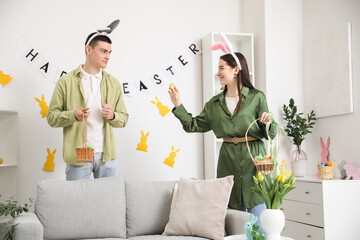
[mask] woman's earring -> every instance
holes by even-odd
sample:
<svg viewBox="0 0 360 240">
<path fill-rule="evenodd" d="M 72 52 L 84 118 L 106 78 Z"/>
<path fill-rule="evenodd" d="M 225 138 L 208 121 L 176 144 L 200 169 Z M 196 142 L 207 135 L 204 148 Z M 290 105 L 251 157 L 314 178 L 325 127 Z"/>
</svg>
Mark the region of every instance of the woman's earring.
<svg viewBox="0 0 360 240">
<path fill-rule="evenodd" d="M 237 78 L 235 74 L 234 79 L 236 79 Z"/>
</svg>

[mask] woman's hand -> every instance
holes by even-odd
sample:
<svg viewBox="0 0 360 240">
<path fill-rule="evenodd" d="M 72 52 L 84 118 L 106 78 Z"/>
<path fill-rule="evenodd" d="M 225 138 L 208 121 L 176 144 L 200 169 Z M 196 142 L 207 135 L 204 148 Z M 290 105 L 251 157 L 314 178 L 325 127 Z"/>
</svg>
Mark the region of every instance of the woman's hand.
<svg viewBox="0 0 360 240">
<path fill-rule="evenodd" d="M 261 123 L 265 124 L 272 121 L 271 120 L 271 119 L 268 114 L 269 113 L 263 112 L 261 117 L 260 120 Z"/>
<path fill-rule="evenodd" d="M 171 85 L 168 92 L 170 96 L 170 98 L 175 107 L 176 108 L 181 105 L 180 94 L 180 92 L 175 85 L 171 84 Z"/>
</svg>

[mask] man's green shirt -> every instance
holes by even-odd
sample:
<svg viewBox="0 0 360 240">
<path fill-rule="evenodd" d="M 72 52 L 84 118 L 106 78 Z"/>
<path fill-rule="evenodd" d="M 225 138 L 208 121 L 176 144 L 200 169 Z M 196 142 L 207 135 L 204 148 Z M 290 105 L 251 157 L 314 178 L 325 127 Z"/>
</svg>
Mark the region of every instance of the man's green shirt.
<svg viewBox="0 0 360 240">
<path fill-rule="evenodd" d="M 85 102 L 83 86 L 81 81 L 82 80 L 80 66 L 78 68 L 63 76 L 59 79 L 54 90 L 47 115 L 48 124 L 52 127 L 63 127 L 63 157 L 65 162 L 74 165 L 82 166 L 85 163 L 76 163 L 76 158 L 75 148 L 79 146 L 83 143 L 83 123 L 76 120 L 74 112 L 77 109 L 86 107 Z M 128 114 L 125 107 L 121 85 L 119 81 L 103 70 L 103 76 L 100 87 L 101 95 L 101 104 L 108 104 L 113 108 L 115 116 L 114 120 L 108 120 L 104 119 L 105 134 L 104 138 L 103 157 L 103 161 L 109 161 L 117 157 L 116 148 L 113 131 L 113 127 L 119 128 L 125 126 L 128 120 Z"/>
</svg>

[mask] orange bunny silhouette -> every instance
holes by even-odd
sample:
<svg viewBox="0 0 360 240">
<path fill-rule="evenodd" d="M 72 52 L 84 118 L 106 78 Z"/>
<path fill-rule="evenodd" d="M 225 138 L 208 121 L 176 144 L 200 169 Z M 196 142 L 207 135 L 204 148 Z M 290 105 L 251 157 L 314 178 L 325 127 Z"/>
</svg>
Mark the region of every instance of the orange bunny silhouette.
<svg viewBox="0 0 360 240">
<path fill-rule="evenodd" d="M 141 130 L 141 133 L 142 135 L 140 143 L 138 144 L 136 150 L 147 152 L 147 147 L 148 147 L 146 143 L 147 139 L 147 135 L 148 136 L 150 132 L 147 132 L 147 133 L 145 136 L 143 130 Z"/>
<path fill-rule="evenodd" d="M 170 157 L 167 157 L 163 163 L 171 167 L 173 167 L 173 165 L 175 162 L 174 158 L 175 158 L 177 151 L 178 153 L 180 149 L 176 149 L 178 150 L 174 151 L 174 146 L 172 146 L 172 150 L 169 156 Z"/>
<path fill-rule="evenodd" d="M 170 110 L 167 106 L 163 105 L 159 100 L 157 96 L 156 97 L 157 102 L 153 101 L 150 102 L 156 105 L 156 106 L 159 110 L 159 112 L 162 116 L 163 118 Z"/>
<path fill-rule="evenodd" d="M 0 69 L 0 82 L 3 86 L 3 87 L 9 83 L 9 82 L 14 78 L 10 77 L 10 75 L 4 74 Z"/>
<path fill-rule="evenodd" d="M 54 154 L 56 153 L 56 149 L 51 153 L 49 148 L 47 148 L 48 156 L 47 155 L 47 160 L 44 164 L 44 166 L 43 170 L 48 171 L 54 171 L 55 164 L 53 160 L 54 160 Z"/>
<path fill-rule="evenodd" d="M 41 107 L 41 111 L 40 113 L 42 114 L 42 118 L 44 118 L 48 115 L 47 114 L 49 108 L 44 100 L 44 94 L 42 94 L 42 100 L 39 100 L 39 99 L 35 97 L 35 99 L 38 103 L 39 101 L 39 106 Z"/>
</svg>

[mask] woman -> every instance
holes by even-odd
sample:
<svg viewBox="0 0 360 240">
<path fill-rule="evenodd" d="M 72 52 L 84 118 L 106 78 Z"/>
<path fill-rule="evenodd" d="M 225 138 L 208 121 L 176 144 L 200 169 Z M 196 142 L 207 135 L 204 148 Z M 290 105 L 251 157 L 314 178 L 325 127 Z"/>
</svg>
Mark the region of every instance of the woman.
<svg viewBox="0 0 360 240">
<path fill-rule="evenodd" d="M 266 208 L 261 198 L 252 192 L 251 188 L 255 184 L 252 176 L 257 174 L 256 168 L 249 154 L 244 139 L 245 133 L 248 127 L 255 119 L 260 118 L 260 120 L 250 128 L 248 135 L 249 147 L 253 156 L 262 155 L 266 155 L 266 149 L 264 144 L 260 139 L 266 137 L 266 129 L 265 124 L 270 121 L 266 99 L 265 95 L 260 91 L 255 89 L 251 84 L 246 58 L 240 53 L 235 53 L 238 60 L 235 60 L 234 55 L 228 54 L 221 56 L 219 60 L 217 76 L 220 78 L 220 83 L 225 86 L 224 91 L 209 100 L 200 114 L 195 117 L 188 113 L 181 103 L 179 89 L 175 86 L 169 90 L 170 97 L 175 107 L 172 112 L 181 122 L 186 132 L 206 132 L 212 130 L 217 138 L 223 138 L 224 140 L 220 150 L 217 169 L 217 177 L 219 178 L 234 174 L 234 184 L 229 203 L 230 208 L 238 209 L 243 211 L 247 210 L 255 215 L 259 217 L 262 210 Z M 271 127 L 270 134 L 271 138 L 275 137 L 276 132 Z"/>
</svg>

